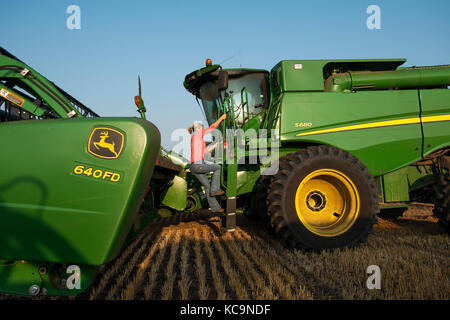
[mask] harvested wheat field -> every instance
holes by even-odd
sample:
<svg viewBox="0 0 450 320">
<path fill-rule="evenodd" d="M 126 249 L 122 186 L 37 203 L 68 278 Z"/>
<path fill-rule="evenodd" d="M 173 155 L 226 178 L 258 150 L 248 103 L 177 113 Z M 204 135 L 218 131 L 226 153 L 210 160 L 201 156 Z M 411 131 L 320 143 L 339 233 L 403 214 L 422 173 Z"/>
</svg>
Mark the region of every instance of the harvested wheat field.
<svg viewBox="0 0 450 320">
<path fill-rule="evenodd" d="M 170 218 L 156 220 L 114 261 L 102 267 L 96 281 L 89 290 L 72 299 L 275 299 L 450 299 L 450 288 L 449 237 L 440 229 L 433 218 L 427 215 L 418 217 L 412 207 L 404 217 L 394 220 L 380 220 L 368 242 L 357 248 L 320 252 L 304 252 L 287 248 L 272 234 L 259 225 L 243 217 L 238 220 L 239 226 L 234 233 L 220 233 L 220 219 L 203 214 L 175 215 Z M 369 265 L 378 265 L 381 270 L 381 290 L 369 290 L 366 286 L 368 275 L 365 271 Z"/>
</svg>

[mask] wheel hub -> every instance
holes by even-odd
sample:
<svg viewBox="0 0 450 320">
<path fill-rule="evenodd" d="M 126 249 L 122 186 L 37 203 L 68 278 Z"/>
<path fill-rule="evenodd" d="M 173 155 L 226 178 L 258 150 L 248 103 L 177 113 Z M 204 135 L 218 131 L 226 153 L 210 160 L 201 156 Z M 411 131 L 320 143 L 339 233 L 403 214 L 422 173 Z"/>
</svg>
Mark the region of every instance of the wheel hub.
<svg viewBox="0 0 450 320">
<path fill-rule="evenodd" d="M 307 207 L 311 210 L 317 212 L 321 211 L 325 206 L 327 201 L 325 195 L 321 192 L 317 190 L 314 190 L 307 195 L 306 202 Z"/>
<path fill-rule="evenodd" d="M 340 235 L 346 232 L 355 222 L 359 214 L 360 201 L 358 192 L 354 184 L 348 176 L 338 170 L 330 169 L 320 169 L 309 173 L 299 184 L 295 197 L 295 208 L 299 219 L 306 228 L 317 235 L 327 237 L 332 237 Z"/>
</svg>

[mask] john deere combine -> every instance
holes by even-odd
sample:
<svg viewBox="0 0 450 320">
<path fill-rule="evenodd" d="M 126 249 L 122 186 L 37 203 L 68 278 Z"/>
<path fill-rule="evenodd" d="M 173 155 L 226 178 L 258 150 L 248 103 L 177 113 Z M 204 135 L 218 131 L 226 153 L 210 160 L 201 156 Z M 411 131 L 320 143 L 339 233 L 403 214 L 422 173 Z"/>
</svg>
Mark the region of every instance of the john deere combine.
<svg viewBox="0 0 450 320">
<path fill-rule="evenodd" d="M 449 229 L 450 168 L 450 66 L 400 68 L 405 59 L 385 60 L 297 60 L 281 61 L 272 70 L 234 69 L 224 70 L 207 59 L 207 66 L 186 75 L 184 87 L 200 100 L 208 123 L 212 125 L 224 112 L 229 116 L 219 129 L 227 140 L 223 152 L 228 160 L 222 167 L 223 186 L 226 190 L 227 204 L 226 224 L 229 231 L 234 229 L 236 208 L 243 208 L 249 215 L 261 217 L 288 244 L 296 248 L 316 249 L 354 246 L 366 241 L 380 209 L 398 212 L 405 209 L 410 201 L 435 203 L 434 212 L 443 228 Z M 271 153 L 279 152 L 275 165 L 280 169 L 273 175 L 263 175 L 268 165 L 254 155 L 263 142 L 268 145 Z M 234 134 L 240 128 L 245 134 Z"/>
</svg>

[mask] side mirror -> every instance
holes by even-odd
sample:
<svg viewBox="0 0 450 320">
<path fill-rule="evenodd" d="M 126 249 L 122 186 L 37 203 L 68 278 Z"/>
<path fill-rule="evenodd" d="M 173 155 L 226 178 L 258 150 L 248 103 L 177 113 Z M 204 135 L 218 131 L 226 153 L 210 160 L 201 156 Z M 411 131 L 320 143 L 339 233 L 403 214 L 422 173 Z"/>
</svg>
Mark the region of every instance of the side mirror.
<svg viewBox="0 0 450 320">
<path fill-rule="evenodd" d="M 227 89 L 228 87 L 228 74 L 226 71 L 221 70 L 218 74 L 218 78 L 217 85 L 219 92 Z"/>
</svg>

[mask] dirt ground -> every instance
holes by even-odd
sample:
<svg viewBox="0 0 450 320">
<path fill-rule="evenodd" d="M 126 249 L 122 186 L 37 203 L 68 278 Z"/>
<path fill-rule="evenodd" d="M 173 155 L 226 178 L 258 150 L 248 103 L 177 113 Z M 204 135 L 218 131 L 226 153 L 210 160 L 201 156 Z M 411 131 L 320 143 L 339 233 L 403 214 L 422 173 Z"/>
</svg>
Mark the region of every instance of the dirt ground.
<svg viewBox="0 0 450 320">
<path fill-rule="evenodd" d="M 72 299 L 280 299 L 450 299 L 450 282 L 449 237 L 439 227 L 431 215 L 431 207 L 413 206 L 399 219 L 380 219 L 367 243 L 357 248 L 318 252 L 304 252 L 287 248 L 269 231 L 242 216 L 238 219 L 239 226 L 234 233 L 221 233 L 220 219 L 203 214 L 175 215 L 169 218 L 156 220 L 112 262 L 102 267 L 93 285 L 84 293 Z M 378 265 L 381 271 L 381 289 L 369 290 L 365 284 L 369 276 L 366 272 L 369 265 Z M 0 296 L 0 300 L 11 296 Z M 62 299 L 56 297 L 45 299 Z"/>
</svg>

